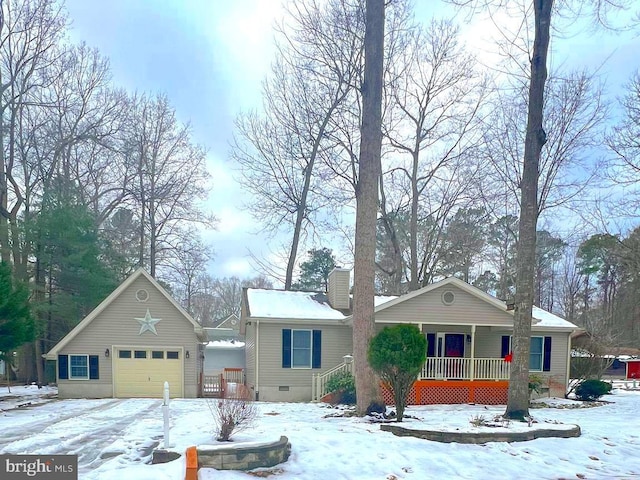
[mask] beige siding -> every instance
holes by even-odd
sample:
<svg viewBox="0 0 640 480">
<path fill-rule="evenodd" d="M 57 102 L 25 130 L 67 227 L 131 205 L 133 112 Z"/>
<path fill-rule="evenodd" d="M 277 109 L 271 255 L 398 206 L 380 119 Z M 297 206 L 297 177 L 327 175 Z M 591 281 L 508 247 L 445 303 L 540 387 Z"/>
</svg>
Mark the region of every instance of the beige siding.
<svg viewBox="0 0 640 480">
<path fill-rule="evenodd" d="M 60 354 L 86 354 L 99 356 L 99 380 L 58 380 L 60 397 L 90 396 L 113 397 L 112 356 L 105 358 L 105 350 L 114 351 L 114 347 L 181 347 L 190 353 L 190 359 L 184 358 L 184 397 L 197 397 L 198 373 L 198 341 L 192 324 L 143 276 L 139 276 L 133 283 L 116 298 L 89 324 L 66 345 Z M 156 325 L 157 335 L 147 331 L 140 335 L 140 324 L 133 318 L 143 318 L 148 308 L 153 318 L 162 319 Z M 140 289 L 146 289 L 150 298 L 145 302 L 136 301 L 136 292 Z"/>
<path fill-rule="evenodd" d="M 349 288 L 350 286 L 350 271 L 346 269 L 337 269 L 337 268 L 331 271 L 328 278 L 328 285 L 327 292 L 329 303 L 334 309 L 350 309 L 350 304 Z"/>
<path fill-rule="evenodd" d="M 411 322 L 416 323 L 449 324 L 504 325 L 512 326 L 513 316 L 505 311 L 501 311 L 494 306 L 452 285 L 446 285 L 432 291 L 419 295 L 376 313 L 376 322 L 387 323 L 402 323 Z M 442 294 L 446 291 L 452 291 L 456 297 L 451 305 L 445 305 L 442 300 Z"/>
<path fill-rule="evenodd" d="M 324 372 L 342 363 L 344 355 L 352 353 L 352 332 L 350 327 L 345 325 L 328 326 L 304 322 L 302 325 L 260 323 L 259 382 L 255 389 L 259 391 L 259 399 L 266 401 L 310 401 L 311 395 L 312 375 Z M 320 369 L 304 369 L 282 368 L 282 332 L 284 328 L 322 330 L 322 353 Z"/>
</svg>

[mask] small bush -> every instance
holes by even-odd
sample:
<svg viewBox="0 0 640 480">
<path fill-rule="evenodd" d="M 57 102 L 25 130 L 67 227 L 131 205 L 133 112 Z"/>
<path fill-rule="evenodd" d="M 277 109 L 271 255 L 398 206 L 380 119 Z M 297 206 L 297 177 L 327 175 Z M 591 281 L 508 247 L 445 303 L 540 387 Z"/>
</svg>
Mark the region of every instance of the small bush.
<svg viewBox="0 0 640 480">
<path fill-rule="evenodd" d="M 611 392 L 611 384 L 600 380 L 590 379 L 582 382 L 575 388 L 575 394 L 578 399 L 584 401 L 594 401 L 598 399 L 603 395 Z"/>
<path fill-rule="evenodd" d="M 254 402 L 250 400 L 251 396 L 249 391 L 242 385 L 243 388 L 235 389 L 227 398 L 215 399 L 207 399 L 207 405 L 213 417 L 216 430 L 216 439 L 219 441 L 230 441 L 231 434 L 250 428 L 254 423 L 257 416 L 257 408 Z"/>
<path fill-rule="evenodd" d="M 533 374 L 529 376 L 529 380 L 528 384 L 529 390 L 530 395 L 535 392 L 536 393 L 540 393 L 541 389 L 545 382 L 544 378 L 538 375 Z"/>
<path fill-rule="evenodd" d="M 328 392 L 340 394 L 339 395 L 338 403 L 351 404 L 356 404 L 355 378 L 351 373 L 346 371 L 342 371 L 331 376 L 328 380 L 326 386 Z"/>
<path fill-rule="evenodd" d="M 470 424 L 476 427 L 482 426 L 486 426 L 488 422 L 485 416 L 481 415 L 476 415 L 470 418 Z"/>
</svg>

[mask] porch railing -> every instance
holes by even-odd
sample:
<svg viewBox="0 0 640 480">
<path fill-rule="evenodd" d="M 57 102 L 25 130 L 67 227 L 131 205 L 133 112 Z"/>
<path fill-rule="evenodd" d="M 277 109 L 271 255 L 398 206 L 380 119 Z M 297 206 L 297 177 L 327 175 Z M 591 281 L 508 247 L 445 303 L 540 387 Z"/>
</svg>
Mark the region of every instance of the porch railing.
<svg viewBox="0 0 640 480">
<path fill-rule="evenodd" d="M 326 387 L 327 383 L 332 376 L 339 373 L 346 372 L 353 373 L 353 362 L 349 363 L 343 363 L 321 374 L 313 374 L 312 381 L 312 401 L 319 401 L 324 396 L 329 393 Z"/>
<path fill-rule="evenodd" d="M 441 380 L 509 380 L 510 365 L 501 358 L 477 358 L 429 357 L 426 361 L 421 373 L 420 379 Z"/>
</svg>

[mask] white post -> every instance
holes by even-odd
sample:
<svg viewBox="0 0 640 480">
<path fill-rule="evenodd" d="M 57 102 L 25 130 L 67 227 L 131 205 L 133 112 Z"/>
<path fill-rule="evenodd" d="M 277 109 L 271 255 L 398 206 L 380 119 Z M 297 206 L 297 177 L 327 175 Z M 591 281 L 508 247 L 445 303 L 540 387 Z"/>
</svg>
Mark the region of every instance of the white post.
<svg viewBox="0 0 640 480">
<path fill-rule="evenodd" d="M 164 384 L 163 399 L 163 403 L 162 410 L 163 408 L 164 431 L 164 447 L 165 449 L 169 448 L 170 444 L 169 427 L 169 383 L 165 381 Z"/>
</svg>

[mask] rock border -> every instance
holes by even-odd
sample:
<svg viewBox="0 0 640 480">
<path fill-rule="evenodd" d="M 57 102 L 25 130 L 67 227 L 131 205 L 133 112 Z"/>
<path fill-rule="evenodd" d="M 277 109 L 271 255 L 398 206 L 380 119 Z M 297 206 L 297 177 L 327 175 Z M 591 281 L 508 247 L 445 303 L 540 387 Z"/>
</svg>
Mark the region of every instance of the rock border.
<svg viewBox="0 0 640 480">
<path fill-rule="evenodd" d="M 196 447 L 198 468 L 213 468 L 219 470 L 240 470 L 244 471 L 271 467 L 287 461 L 291 453 L 291 445 L 286 436 L 282 436 L 277 441 L 265 443 L 254 443 L 248 445 L 240 443 L 235 446 L 232 442 L 226 446 L 210 446 Z M 169 462 L 181 457 L 180 453 L 170 450 L 158 449 L 153 452 L 151 464 L 156 464 Z"/>
<path fill-rule="evenodd" d="M 533 440 L 537 438 L 573 438 L 581 436 L 581 430 L 579 426 L 575 425 L 570 429 L 563 430 L 545 429 L 532 429 L 531 431 L 521 432 L 450 432 L 423 430 L 415 430 L 402 427 L 398 425 L 384 424 L 380 424 L 380 430 L 392 433 L 397 436 L 410 436 L 423 439 L 445 443 L 482 444 L 493 442 L 519 442 Z"/>
</svg>

